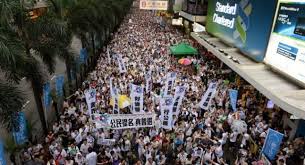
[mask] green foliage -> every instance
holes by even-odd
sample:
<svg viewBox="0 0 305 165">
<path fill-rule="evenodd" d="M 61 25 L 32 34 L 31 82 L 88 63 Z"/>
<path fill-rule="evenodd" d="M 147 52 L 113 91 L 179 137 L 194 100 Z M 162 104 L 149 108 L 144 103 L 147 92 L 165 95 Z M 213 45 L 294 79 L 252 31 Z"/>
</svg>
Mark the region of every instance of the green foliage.
<svg viewBox="0 0 305 165">
<path fill-rule="evenodd" d="M 10 132 L 14 129 L 17 129 L 19 125 L 19 118 L 15 117 L 19 114 L 18 113 L 22 108 L 24 102 L 24 98 L 22 97 L 22 93 L 16 87 L 11 84 L 5 83 L 1 83 L 3 82 L 1 79 L 0 84 L 0 118 L 1 126 L 5 128 L 6 128 L 6 130 Z"/>
</svg>

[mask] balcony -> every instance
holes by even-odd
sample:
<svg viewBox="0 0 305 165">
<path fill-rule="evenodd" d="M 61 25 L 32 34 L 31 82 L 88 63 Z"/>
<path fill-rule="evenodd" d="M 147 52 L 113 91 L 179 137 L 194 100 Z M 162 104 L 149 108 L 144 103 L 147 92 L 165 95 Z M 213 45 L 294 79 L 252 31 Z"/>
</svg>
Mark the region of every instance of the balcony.
<svg viewBox="0 0 305 165">
<path fill-rule="evenodd" d="M 179 15 L 193 22 L 200 22 L 204 23 L 206 18 L 207 13 L 208 1 L 209 0 L 184 0 L 182 4 L 182 11 L 180 11 Z"/>
<path fill-rule="evenodd" d="M 206 0 L 184 0 L 183 4 L 182 5 L 182 11 L 183 11 L 189 14 L 197 16 L 206 16 L 207 14 L 207 7 L 208 1 Z"/>
</svg>

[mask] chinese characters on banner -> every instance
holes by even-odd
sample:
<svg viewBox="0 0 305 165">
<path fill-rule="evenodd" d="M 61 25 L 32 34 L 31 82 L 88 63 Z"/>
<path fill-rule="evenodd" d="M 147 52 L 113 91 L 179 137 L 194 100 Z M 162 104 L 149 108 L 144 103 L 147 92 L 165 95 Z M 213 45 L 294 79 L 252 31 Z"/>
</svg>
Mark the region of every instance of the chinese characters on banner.
<svg viewBox="0 0 305 165">
<path fill-rule="evenodd" d="M 132 113 L 135 114 L 143 112 L 144 95 L 144 89 L 140 86 L 132 84 L 131 85 L 131 91 L 132 89 L 131 93 L 132 109 Z"/>
<path fill-rule="evenodd" d="M 96 96 L 96 89 L 89 89 L 86 93 L 85 91 L 85 95 L 88 108 L 88 113 L 91 117 L 92 111 L 92 109 L 95 108 Z"/>
<path fill-rule="evenodd" d="M 153 127 L 155 124 L 155 115 L 153 114 L 124 114 L 120 115 L 109 115 L 109 117 L 108 119 L 104 119 L 105 121 L 104 120 L 103 124 L 106 120 L 108 125 L 104 124 L 103 125 L 104 126 L 111 129 L 119 129 L 138 128 Z M 99 123 L 102 121 L 98 121 L 98 119 L 102 119 L 104 118 L 95 118 L 95 122 Z M 94 115 L 96 115 L 95 113 Z"/>
<path fill-rule="evenodd" d="M 110 122 L 111 122 L 111 118 L 110 118 L 109 114 L 99 114 L 95 113 L 91 116 L 93 116 L 93 120 L 95 121 L 97 129 L 98 128 L 109 128 L 111 127 Z"/>
<path fill-rule="evenodd" d="M 165 97 L 161 98 L 160 103 L 161 114 L 161 118 L 160 119 L 162 124 L 162 128 L 167 129 L 172 129 L 173 112 L 173 98 L 170 96 Z"/>
<path fill-rule="evenodd" d="M 168 8 L 168 1 L 163 1 L 147 0 L 140 0 L 140 9 L 149 10 L 167 10 Z"/>
<path fill-rule="evenodd" d="M 28 141 L 28 137 L 26 121 L 24 112 L 20 112 L 18 113 L 18 117 L 19 121 L 18 119 L 19 124 L 18 126 L 18 130 L 14 130 L 13 132 L 13 136 L 15 140 L 16 144 L 21 145 Z"/>
<path fill-rule="evenodd" d="M 210 105 L 211 101 L 215 95 L 216 93 L 217 87 L 217 83 L 211 82 L 209 85 L 209 86 L 204 95 L 203 95 L 201 100 L 199 104 L 200 108 L 205 109 L 203 110 L 208 110 L 208 109 Z"/>
<path fill-rule="evenodd" d="M 47 83 L 43 85 L 43 101 L 45 109 L 48 110 L 50 106 L 51 100 L 51 94 L 50 96 L 51 92 L 50 84 L 48 81 Z"/>
<path fill-rule="evenodd" d="M 123 63 L 122 55 L 120 54 L 116 56 L 117 58 L 118 63 L 119 67 L 119 69 L 120 73 L 124 73 L 128 71 L 127 70 L 124 61 Z"/>
<path fill-rule="evenodd" d="M 238 91 L 236 90 L 230 89 L 229 92 L 230 102 L 233 112 L 236 112 L 237 110 L 237 103 Z"/>
<path fill-rule="evenodd" d="M 176 75 L 176 73 L 174 72 L 169 72 L 166 77 L 165 90 L 164 88 L 165 92 L 164 90 L 164 96 L 170 95 L 170 94 L 175 83 Z"/>
<path fill-rule="evenodd" d="M 57 75 L 56 78 L 56 92 L 58 97 L 62 97 L 63 96 L 63 92 L 64 80 L 64 76 L 62 75 Z"/>
<path fill-rule="evenodd" d="M 150 69 L 145 75 L 146 82 L 146 86 L 145 87 L 146 93 L 149 93 L 151 90 L 151 82 L 152 84 L 151 80 L 152 82 L 151 74 L 152 76 L 152 72 Z"/>
<path fill-rule="evenodd" d="M 173 108 L 173 114 L 177 116 L 178 116 L 180 111 L 180 107 L 182 103 L 183 98 L 184 98 L 186 87 L 184 86 L 177 86 L 175 89 L 174 101 Z"/>
<path fill-rule="evenodd" d="M 274 160 L 280 148 L 281 143 L 284 136 L 283 134 L 279 132 L 269 128 L 268 131 L 262 151 L 263 154 L 270 160 Z"/>
<path fill-rule="evenodd" d="M 120 113 L 119 104 L 119 98 L 118 91 L 116 87 L 112 88 L 113 97 L 112 95 L 112 97 L 114 102 L 113 107 L 113 114 L 119 114 Z"/>
</svg>

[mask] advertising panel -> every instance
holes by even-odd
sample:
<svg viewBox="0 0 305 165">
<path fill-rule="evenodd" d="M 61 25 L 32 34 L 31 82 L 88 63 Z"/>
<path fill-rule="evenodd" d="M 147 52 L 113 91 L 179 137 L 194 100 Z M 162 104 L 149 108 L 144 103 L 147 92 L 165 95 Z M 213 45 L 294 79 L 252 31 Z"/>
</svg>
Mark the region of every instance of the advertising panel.
<svg viewBox="0 0 305 165">
<path fill-rule="evenodd" d="M 209 0 L 208 7 L 207 23 L 206 28 L 207 32 L 238 48 L 246 55 L 259 62 L 263 61 L 266 51 L 267 47 L 275 11 L 276 10 L 277 2 L 276 0 L 259 1 L 257 0 Z"/>
<path fill-rule="evenodd" d="M 161 1 L 145 0 L 140 0 L 140 9 L 151 10 L 167 10 L 168 8 L 168 1 Z"/>
<path fill-rule="evenodd" d="M 280 0 L 279 4 L 273 30 L 270 39 L 266 55 L 265 62 L 280 71 L 286 74 L 302 83 L 305 83 L 305 4 L 304 0 L 284 0 Z"/>
</svg>

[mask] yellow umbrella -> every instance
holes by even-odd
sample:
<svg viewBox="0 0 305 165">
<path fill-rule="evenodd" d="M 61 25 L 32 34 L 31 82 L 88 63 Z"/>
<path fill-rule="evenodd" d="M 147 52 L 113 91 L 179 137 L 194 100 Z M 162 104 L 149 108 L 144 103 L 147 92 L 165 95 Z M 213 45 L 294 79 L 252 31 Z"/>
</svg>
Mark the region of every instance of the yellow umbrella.
<svg viewBox="0 0 305 165">
<path fill-rule="evenodd" d="M 119 95 L 118 100 L 119 108 L 122 109 L 128 107 L 130 104 L 131 106 L 131 100 L 128 96 L 124 95 Z M 114 99 L 113 97 L 110 101 L 110 105 L 114 106 L 112 105 L 114 105 Z"/>
</svg>

